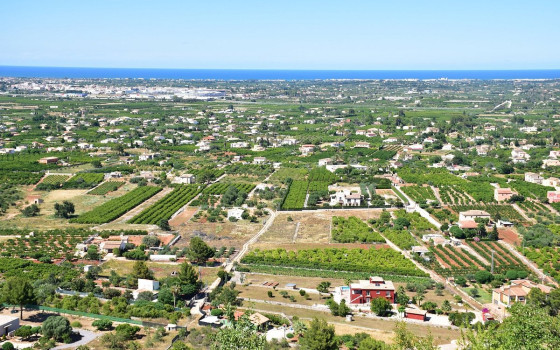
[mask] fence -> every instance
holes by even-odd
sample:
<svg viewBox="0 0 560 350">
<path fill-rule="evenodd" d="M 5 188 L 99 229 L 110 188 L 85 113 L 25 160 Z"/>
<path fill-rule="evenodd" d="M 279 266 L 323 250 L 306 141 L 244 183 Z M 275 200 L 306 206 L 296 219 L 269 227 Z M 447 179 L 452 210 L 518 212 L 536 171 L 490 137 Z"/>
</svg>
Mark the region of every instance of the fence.
<svg viewBox="0 0 560 350">
<path fill-rule="evenodd" d="M 53 312 L 55 313 L 72 315 L 97 319 L 109 320 L 115 322 L 126 323 L 143 326 L 144 327 L 153 327 L 151 328 L 164 327 L 164 328 L 168 325 L 153 322 L 131 319 L 117 317 L 105 315 L 97 314 L 65 309 L 44 306 L 38 305 L 26 305 L 25 308 L 27 309 L 44 311 Z M 1 304 L 5 307 L 20 307 L 16 305 Z M 176 328 L 182 328 L 181 326 Z"/>
</svg>

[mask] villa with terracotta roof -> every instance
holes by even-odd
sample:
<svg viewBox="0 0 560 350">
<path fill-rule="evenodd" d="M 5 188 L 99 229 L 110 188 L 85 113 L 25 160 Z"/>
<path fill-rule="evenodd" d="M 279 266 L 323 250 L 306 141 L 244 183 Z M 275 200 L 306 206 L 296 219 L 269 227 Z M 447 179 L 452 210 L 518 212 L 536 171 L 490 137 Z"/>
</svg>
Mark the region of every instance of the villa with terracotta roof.
<svg viewBox="0 0 560 350">
<path fill-rule="evenodd" d="M 529 293 L 533 288 L 537 288 L 547 295 L 551 292 L 552 288 L 548 286 L 542 284 L 538 284 L 533 282 L 529 280 L 512 280 L 510 285 L 494 289 L 492 295 L 492 300 L 493 304 L 503 306 L 511 306 L 512 304 L 517 302 L 525 304 Z"/>
</svg>

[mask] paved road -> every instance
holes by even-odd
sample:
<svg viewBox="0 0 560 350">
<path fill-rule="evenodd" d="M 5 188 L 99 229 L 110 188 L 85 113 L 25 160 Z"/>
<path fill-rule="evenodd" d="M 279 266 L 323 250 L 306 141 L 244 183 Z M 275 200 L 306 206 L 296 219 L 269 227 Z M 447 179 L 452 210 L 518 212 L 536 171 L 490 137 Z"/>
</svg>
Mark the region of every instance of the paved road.
<svg viewBox="0 0 560 350">
<path fill-rule="evenodd" d="M 82 338 L 78 341 L 73 343 L 61 345 L 54 348 L 52 349 L 55 350 L 59 350 L 66 349 L 75 348 L 81 345 L 85 345 L 94 340 L 102 334 L 99 334 L 91 331 L 80 329 L 73 329 L 73 331 L 78 332 L 81 336 Z"/>
</svg>

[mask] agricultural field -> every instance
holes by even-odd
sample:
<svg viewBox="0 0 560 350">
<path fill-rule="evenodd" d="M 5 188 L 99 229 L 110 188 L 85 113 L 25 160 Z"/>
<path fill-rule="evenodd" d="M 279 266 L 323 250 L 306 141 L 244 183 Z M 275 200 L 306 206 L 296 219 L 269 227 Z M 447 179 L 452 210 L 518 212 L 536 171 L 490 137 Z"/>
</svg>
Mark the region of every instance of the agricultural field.
<svg viewBox="0 0 560 350">
<path fill-rule="evenodd" d="M 400 189 L 414 201 L 418 203 L 420 202 L 433 201 L 437 201 L 435 194 L 430 186 L 402 186 Z"/>
<path fill-rule="evenodd" d="M 460 187 L 456 186 L 448 185 L 450 186 L 442 186 L 438 187 L 439 194 L 442 202 L 449 205 L 466 205 L 473 202 L 472 198 L 465 194 Z"/>
<path fill-rule="evenodd" d="M 3 171 L 0 165 L 0 183 L 10 184 L 15 185 L 29 185 L 36 184 L 41 179 L 43 175 L 41 173 L 37 173 L 24 171 Z"/>
<path fill-rule="evenodd" d="M 220 183 L 220 182 L 211 185 L 205 188 L 201 193 L 212 195 L 221 195 L 225 194 L 228 189 L 233 186 L 240 192 L 249 193 L 256 186 L 252 184 L 242 183 Z"/>
<path fill-rule="evenodd" d="M 140 186 L 124 195 L 113 199 L 106 203 L 94 209 L 79 216 L 78 218 L 72 219 L 72 222 L 87 224 L 98 224 L 110 222 L 116 219 L 145 201 L 163 189 L 161 187 L 149 186 Z"/>
<path fill-rule="evenodd" d="M 308 183 L 307 181 L 293 181 L 290 186 L 287 194 L 282 205 L 282 209 L 287 210 L 298 210 L 304 208 L 305 200 L 307 195 Z"/>
<path fill-rule="evenodd" d="M 131 219 L 128 223 L 135 224 L 157 224 L 162 220 L 169 220 L 174 213 L 193 199 L 197 195 L 201 192 L 202 188 L 197 185 L 181 185 L 176 187 L 173 191 L 145 210 Z"/>
<path fill-rule="evenodd" d="M 288 273 L 292 268 L 327 271 L 346 272 L 357 272 L 368 273 L 376 275 L 382 274 L 418 277 L 423 277 L 427 275 L 417 268 L 413 263 L 400 253 L 390 248 L 366 249 L 327 248 L 325 249 L 316 249 L 288 251 L 284 249 L 261 250 L 257 249 L 250 252 L 242 259 L 242 263 L 248 265 L 262 265 L 276 268 L 280 267 L 285 268 Z"/>
<path fill-rule="evenodd" d="M 64 183 L 63 187 L 67 189 L 72 189 L 91 188 L 102 182 L 104 179 L 104 174 L 100 173 L 80 173 L 75 175 L 68 180 Z"/>
<path fill-rule="evenodd" d="M 21 237 L 15 236 L 6 240 L 0 244 L 0 252 L 3 257 L 19 257 L 23 258 L 27 257 L 37 259 L 45 258 L 49 260 L 44 260 L 45 262 L 53 259 L 62 258 L 69 254 L 73 254 L 76 249 L 76 244 L 83 242 L 85 238 L 92 234 L 90 231 L 77 229 L 67 229 L 65 230 L 36 231 L 31 235 L 21 235 Z"/>
<path fill-rule="evenodd" d="M 292 180 L 296 180 L 301 181 L 305 180 L 308 173 L 307 169 L 303 168 L 280 168 L 275 171 L 270 177 L 270 182 L 277 185 L 284 183 L 286 179 L 291 178 Z"/>
<path fill-rule="evenodd" d="M 107 181 L 88 192 L 88 194 L 93 195 L 104 195 L 110 192 L 116 191 L 119 188 L 126 183 L 123 181 Z"/>
<path fill-rule="evenodd" d="M 539 268 L 543 269 L 544 272 L 555 279 L 556 281 L 560 281 L 560 247 L 545 247 L 541 248 L 525 247 L 524 249 L 520 249 L 521 251 L 527 258 L 536 263 Z"/>
<path fill-rule="evenodd" d="M 513 180 L 515 181 L 510 181 L 507 185 L 520 194 L 526 198 L 541 199 L 546 199 L 548 191 L 554 191 L 555 189 L 554 187 L 544 186 L 539 184 L 527 182 L 522 180 Z"/>
<path fill-rule="evenodd" d="M 526 221 L 516 209 L 509 205 L 488 204 L 490 205 L 458 205 L 450 207 L 457 213 L 470 210 L 482 210 L 488 212 L 494 220 L 502 219 L 503 220 L 508 220 L 514 222 L 524 222 Z"/>
<path fill-rule="evenodd" d="M 385 239 L 365 222 L 353 216 L 347 218 L 335 216 L 332 219 L 332 240 L 341 243 L 384 243 Z"/>
<path fill-rule="evenodd" d="M 431 251 L 434 253 L 441 268 L 434 268 L 435 271 L 445 276 L 449 276 L 464 275 L 473 273 L 486 267 L 480 260 L 466 250 L 450 246 L 443 246 L 439 245 L 431 248 Z"/>
<path fill-rule="evenodd" d="M 433 230 L 437 229 L 429 221 L 416 212 L 410 213 L 406 212 L 403 208 L 398 210 L 393 213 L 397 219 L 402 218 L 408 220 L 410 223 L 409 229 L 413 230 L 416 233 L 422 231 Z"/>
<path fill-rule="evenodd" d="M 47 185 L 63 184 L 62 183 L 66 182 L 69 178 L 69 176 L 65 175 L 48 175 L 40 182 Z"/>
<path fill-rule="evenodd" d="M 413 246 L 419 244 L 417 240 L 411 235 L 409 231 L 403 230 L 388 229 L 382 232 L 382 234 L 385 237 L 400 248 L 404 250 L 409 250 Z"/>
<path fill-rule="evenodd" d="M 475 250 L 479 255 L 490 263 L 491 261 L 492 251 L 494 251 L 494 261 L 495 269 L 504 273 L 508 270 L 524 270 L 526 269 L 523 263 L 514 255 L 495 241 L 482 241 L 478 242 L 470 241 L 466 241 L 467 245 Z"/>
<path fill-rule="evenodd" d="M 309 172 L 308 181 L 312 182 L 315 181 L 323 182 L 327 182 L 331 184 L 337 181 L 337 176 L 331 172 L 329 171 L 324 167 L 319 167 L 313 169 Z"/>
</svg>

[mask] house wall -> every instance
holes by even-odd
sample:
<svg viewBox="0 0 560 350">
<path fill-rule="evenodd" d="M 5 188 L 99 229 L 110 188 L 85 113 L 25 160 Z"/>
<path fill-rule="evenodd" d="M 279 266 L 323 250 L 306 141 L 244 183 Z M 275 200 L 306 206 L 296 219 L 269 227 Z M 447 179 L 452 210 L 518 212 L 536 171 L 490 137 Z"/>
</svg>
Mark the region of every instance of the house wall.
<svg viewBox="0 0 560 350">
<path fill-rule="evenodd" d="M 370 301 L 376 298 L 384 298 L 388 300 L 392 303 L 394 303 L 395 297 L 395 292 L 393 291 L 379 290 L 380 294 L 376 294 L 378 290 L 370 289 L 369 290 L 363 289 L 361 290 L 361 294 L 354 294 L 355 289 L 350 289 L 350 304 L 363 304 L 368 303 L 368 297 Z M 390 296 L 386 296 L 386 292 L 390 292 Z M 369 297 L 367 294 L 368 290 L 370 293 Z"/>
<path fill-rule="evenodd" d="M 425 321 L 425 316 L 423 315 L 409 313 L 405 313 L 405 318 L 413 319 L 418 320 Z"/>
</svg>

